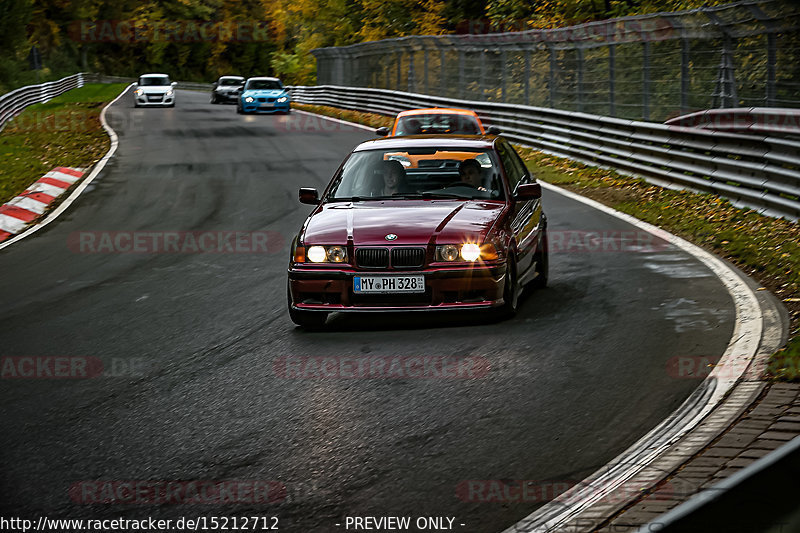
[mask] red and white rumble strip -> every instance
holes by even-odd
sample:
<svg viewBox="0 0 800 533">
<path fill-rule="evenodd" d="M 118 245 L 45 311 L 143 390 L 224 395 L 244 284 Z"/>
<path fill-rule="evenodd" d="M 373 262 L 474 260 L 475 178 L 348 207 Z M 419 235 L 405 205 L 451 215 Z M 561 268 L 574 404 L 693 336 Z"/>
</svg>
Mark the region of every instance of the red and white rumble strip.
<svg viewBox="0 0 800 533">
<path fill-rule="evenodd" d="M 24 192 L 0 207 L 0 242 L 21 232 L 29 224 L 41 216 L 52 202 L 76 182 L 80 180 L 84 173 L 81 169 L 58 167 L 46 174 Z"/>
</svg>

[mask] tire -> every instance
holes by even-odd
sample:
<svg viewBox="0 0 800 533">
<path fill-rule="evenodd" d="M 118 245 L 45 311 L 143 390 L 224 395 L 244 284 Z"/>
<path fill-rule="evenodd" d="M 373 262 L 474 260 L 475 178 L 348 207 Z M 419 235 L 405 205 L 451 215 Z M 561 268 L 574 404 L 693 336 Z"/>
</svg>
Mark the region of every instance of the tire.
<svg viewBox="0 0 800 533">
<path fill-rule="evenodd" d="M 217 97 L 216 99 L 216 94 L 213 94 L 213 92 L 210 100 L 210 104 L 217 104 L 218 102 Z"/>
<path fill-rule="evenodd" d="M 237 114 L 243 114 L 243 110 L 241 106 L 238 104 L 237 103 L 237 108 L 236 110 Z"/>
<path fill-rule="evenodd" d="M 531 286 L 538 289 L 542 289 L 547 286 L 549 273 L 549 255 L 547 233 L 545 226 L 540 244 L 540 248 L 537 252 L 535 257 L 536 265 L 535 270 L 538 274 L 531 283 Z"/>
<path fill-rule="evenodd" d="M 500 313 L 503 318 L 511 318 L 515 316 L 517 312 L 520 293 L 517 282 L 517 274 L 516 261 L 510 250 L 507 262 L 506 277 L 503 294 L 504 303 L 500 308 Z"/>
<path fill-rule="evenodd" d="M 290 318 L 295 324 L 306 329 L 314 330 L 322 328 L 325 324 L 328 314 L 327 312 L 305 311 L 294 309 L 292 306 L 291 296 L 289 288 L 287 283 L 287 302 Z"/>
</svg>

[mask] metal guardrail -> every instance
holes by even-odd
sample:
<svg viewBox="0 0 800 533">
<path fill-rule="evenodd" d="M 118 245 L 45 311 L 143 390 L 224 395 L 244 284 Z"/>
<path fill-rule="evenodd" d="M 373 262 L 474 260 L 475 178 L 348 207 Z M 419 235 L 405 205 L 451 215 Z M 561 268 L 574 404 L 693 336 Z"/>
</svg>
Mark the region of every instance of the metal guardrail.
<svg viewBox="0 0 800 533">
<path fill-rule="evenodd" d="M 736 108 L 732 109 L 712 109 L 686 115 L 668 120 L 664 124 L 678 126 L 700 128 L 738 133 L 747 133 L 759 135 L 770 135 L 780 137 L 789 137 L 800 139 L 800 110 L 784 108 Z"/>
<path fill-rule="evenodd" d="M 6 123 L 27 107 L 33 104 L 45 102 L 67 91 L 84 85 L 84 73 L 79 73 L 54 81 L 40 84 L 21 87 L 4 95 L 0 96 L 0 130 L 2 130 Z"/>
<path fill-rule="evenodd" d="M 134 77 L 128 77 L 110 76 L 94 73 L 84 75 L 86 83 L 134 83 L 139 79 Z M 177 88 L 185 90 L 211 91 L 212 87 L 212 83 L 177 81 Z"/>
<path fill-rule="evenodd" d="M 712 193 L 731 200 L 734 205 L 755 209 L 770 216 L 783 216 L 793 220 L 800 220 L 800 141 L 764 135 L 747 135 L 624 119 L 538 107 L 450 99 L 419 94 L 377 89 L 334 86 L 292 86 L 292 97 L 294 102 L 391 115 L 406 109 L 426 107 L 452 107 L 474 109 L 485 124 L 498 126 L 506 138 L 542 151 L 598 166 L 615 169 L 621 173 L 642 177 L 655 184 L 672 188 Z"/>
</svg>

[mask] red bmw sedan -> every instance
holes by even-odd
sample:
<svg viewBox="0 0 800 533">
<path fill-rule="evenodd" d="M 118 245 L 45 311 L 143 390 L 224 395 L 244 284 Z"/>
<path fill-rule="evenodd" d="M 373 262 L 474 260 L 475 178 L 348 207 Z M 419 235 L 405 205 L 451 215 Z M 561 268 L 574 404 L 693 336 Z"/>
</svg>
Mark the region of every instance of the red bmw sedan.
<svg viewBox="0 0 800 533">
<path fill-rule="evenodd" d="M 330 312 L 426 311 L 500 308 L 508 317 L 516 313 L 519 294 L 527 284 L 543 287 L 547 284 L 548 266 L 546 219 L 542 209 L 541 188 L 512 147 L 502 136 L 432 136 L 390 137 L 360 144 L 343 162 L 322 195 L 316 189 L 300 188 L 299 201 L 315 206 L 292 243 L 287 288 L 289 315 L 298 326 L 321 327 Z"/>
</svg>

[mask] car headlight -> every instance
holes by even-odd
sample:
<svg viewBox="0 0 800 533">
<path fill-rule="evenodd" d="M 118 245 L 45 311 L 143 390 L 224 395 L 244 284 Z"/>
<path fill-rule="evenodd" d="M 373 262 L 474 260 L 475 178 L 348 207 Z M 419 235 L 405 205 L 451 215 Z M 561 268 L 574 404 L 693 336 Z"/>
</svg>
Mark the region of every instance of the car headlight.
<svg viewBox="0 0 800 533">
<path fill-rule="evenodd" d="M 461 245 L 450 244 L 437 246 L 436 251 L 436 259 L 439 261 L 449 262 L 462 261 L 474 262 L 478 260 L 495 260 L 499 258 L 496 247 L 492 244 L 486 244 L 480 245 L 473 243 L 466 243 Z"/>
<path fill-rule="evenodd" d="M 256 100 L 253 97 L 249 96 L 248 96 L 244 98 L 245 102 L 250 103 L 254 102 Z"/>
<path fill-rule="evenodd" d="M 174 90 L 170 89 L 166 91 L 165 96 L 172 96 L 173 92 L 173 91 Z"/>
<path fill-rule="evenodd" d="M 278 103 L 283 103 L 287 101 L 288 99 L 287 95 L 282 97 L 279 97 L 277 100 Z"/>
<path fill-rule="evenodd" d="M 142 96 L 144 94 L 144 90 L 141 88 L 139 88 L 135 90 L 135 94 L 138 96 Z"/>
<path fill-rule="evenodd" d="M 345 247 L 341 246 L 310 246 L 306 252 L 306 256 L 309 261 L 316 263 L 328 262 L 333 263 L 345 263 L 347 260 L 347 253 Z"/>
</svg>

